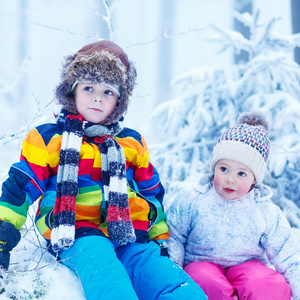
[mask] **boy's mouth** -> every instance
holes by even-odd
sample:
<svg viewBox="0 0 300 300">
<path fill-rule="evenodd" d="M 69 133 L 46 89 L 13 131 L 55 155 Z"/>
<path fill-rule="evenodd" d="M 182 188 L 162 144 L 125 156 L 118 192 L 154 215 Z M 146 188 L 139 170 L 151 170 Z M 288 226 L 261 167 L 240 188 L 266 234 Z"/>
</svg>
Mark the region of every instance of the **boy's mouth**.
<svg viewBox="0 0 300 300">
<path fill-rule="evenodd" d="M 229 188 L 224 188 L 224 191 L 227 193 L 232 193 L 236 190 Z"/>
<path fill-rule="evenodd" d="M 102 110 L 98 108 L 88 108 L 91 110 L 102 112 Z"/>
</svg>

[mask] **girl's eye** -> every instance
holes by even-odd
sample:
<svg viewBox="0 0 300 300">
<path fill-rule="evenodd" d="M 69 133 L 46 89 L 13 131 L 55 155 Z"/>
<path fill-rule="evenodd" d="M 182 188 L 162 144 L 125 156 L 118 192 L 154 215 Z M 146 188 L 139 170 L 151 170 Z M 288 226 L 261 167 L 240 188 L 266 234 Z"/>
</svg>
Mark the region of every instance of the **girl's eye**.
<svg viewBox="0 0 300 300">
<path fill-rule="evenodd" d="M 246 173 L 242 171 L 237 174 L 241 177 L 245 177 L 246 175 Z"/>
<path fill-rule="evenodd" d="M 114 95 L 113 91 L 109 90 L 105 90 L 104 94 L 105 93 L 107 95 Z"/>
<path fill-rule="evenodd" d="M 220 170 L 225 173 L 226 172 L 228 172 L 228 169 L 225 167 L 220 167 Z"/>
<path fill-rule="evenodd" d="M 93 89 L 93 88 L 89 86 L 85 86 L 84 89 L 84 90 L 89 92 L 94 90 Z"/>
</svg>

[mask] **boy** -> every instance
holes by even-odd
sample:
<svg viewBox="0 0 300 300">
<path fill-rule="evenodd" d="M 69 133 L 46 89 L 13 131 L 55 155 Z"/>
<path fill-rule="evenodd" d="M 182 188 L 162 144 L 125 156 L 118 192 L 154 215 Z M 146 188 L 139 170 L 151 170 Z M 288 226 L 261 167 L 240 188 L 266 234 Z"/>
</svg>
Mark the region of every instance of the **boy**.
<svg viewBox="0 0 300 300">
<path fill-rule="evenodd" d="M 111 41 L 100 41 L 85 46 L 74 55 L 66 57 L 61 76 L 61 83 L 56 87 L 55 95 L 62 108 L 57 115 L 55 124 L 44 124 L 32 130 L 24 141 L 20 162 L 13 165 L 10 170 L 8 179 L 3 185 L 0 201 L 0 245 L 1 249 L 0 264 L 7 270 L 9 263 L 9 252 L 18 242 L 20 238 L 19 230 L 26 220 L 28 206 L 39 199 L 39 204 L 36 216 L 36 226 L 48 243 L 50 252 L 59 258 L 61 263 L 71 268 L 81 280 L 87 299 L 132 299 L 207 299 L 203 292 L 184 271 L 177 267 L 166 257 L 161 256 L 161 251 L 166 253 L 165 242 L 169 236 L 162 205 L 164 190 L 160 182 L 158 173 L 149 161 L 148 150 L 143 137 L 137 132 L 123 127 L 122 123 L 136 80 L 136 69 L 123 50 Z"/>
</svg>

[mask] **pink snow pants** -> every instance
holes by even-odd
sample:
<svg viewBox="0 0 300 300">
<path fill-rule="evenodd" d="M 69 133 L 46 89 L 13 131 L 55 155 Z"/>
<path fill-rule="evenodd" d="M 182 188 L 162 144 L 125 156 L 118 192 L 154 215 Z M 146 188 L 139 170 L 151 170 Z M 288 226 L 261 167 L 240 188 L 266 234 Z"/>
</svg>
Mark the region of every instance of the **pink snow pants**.
<svg viewBox="0 0 300 300">
<path fill-rule="evenodd" d="M 291 300 L 291 291 L 283 275 L 269 268 L 260 260 L 252 260 L 226 269 L 216 264 L 209 262 L 194 262 L 187 265 L 184 269 L 197 284 L 203 289 L 209 300 L 231 300 L 235 299 L 244 300 Z"/>
</svg>

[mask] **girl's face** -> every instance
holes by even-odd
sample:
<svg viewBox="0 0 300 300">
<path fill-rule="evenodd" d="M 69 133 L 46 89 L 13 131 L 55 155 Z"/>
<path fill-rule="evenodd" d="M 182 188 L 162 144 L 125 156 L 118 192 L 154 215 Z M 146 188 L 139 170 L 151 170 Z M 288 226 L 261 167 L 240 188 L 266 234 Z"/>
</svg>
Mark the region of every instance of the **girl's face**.
<svg viewBox="0 0 300 300">
<path fill-rule="evenodd" d="M 79 83 L 74 90 L 75 99 L 75 103 L 77 110 L 83 117 L 87 121 L 98 124 L 104 121 L 114 110 L 117 104 L 118 100 L 118 96 L 114 90 L 104 84 L 94 83 Z"/>
<path fill-rule="evenodd" d="M 255 183 L 255 178 L 252 172 L 248 167 L 243 164 L 233 160 L 223 159 L 215 164 L 214 175 L 214 185 L 215 189 L 219 195 L 228 200 L 234 200 L 239 199 L 246 195 L 250 191 L 252 187 Z"/>
</svg>

